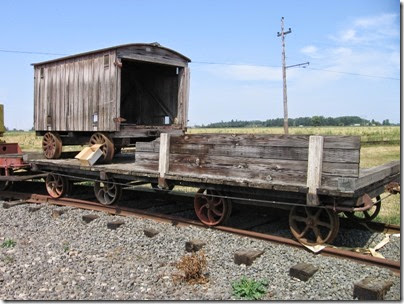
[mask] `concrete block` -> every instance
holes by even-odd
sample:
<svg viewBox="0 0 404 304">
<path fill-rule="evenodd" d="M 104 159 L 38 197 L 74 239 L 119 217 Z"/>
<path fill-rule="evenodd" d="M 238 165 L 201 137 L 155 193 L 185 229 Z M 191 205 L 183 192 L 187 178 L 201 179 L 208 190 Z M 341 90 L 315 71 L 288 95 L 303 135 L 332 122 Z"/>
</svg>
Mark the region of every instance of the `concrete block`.
<svg viewBox="0 0 404 304">
<path fill-rule="evenodd" d="M 125 223 L 123 222 L 125 221 L 116 221 L 112 222 L 108 222 L 107 224 L 107 228 L 112 230 L 116 230 L 118 228 Z"/>
<path fill-rule="evenodd" d="M 145 229 L 144 230 L 144 234 L 148 237 L 150 238 L 153 237 L 159 233 L 160 232 L 155 229 L 151 228 L 147 228 Z"/>
<path fill-rule="evenodd" d="M 91 214 L 86 215 L 82 216 L 82 220 L 87 223 L 89 223 L 94 220 L 99 218 L 99 216 L 97 215 Z"/>
<path fill-rule="evenodd" d="M 10 202 L 5 202 L 3 203 L 3 207 L 4 209 L 8 209 L 12 207 L 24 204 L 26 203 L 22 201 L 12 201 Z"/>
<path fill-rule="evenodd" d="M 206 243 L 200 240 L 195 239 L 193 240 L 187 241 L 185 245 L 185 250 L 188 252 L 194 252 L 198 251 L 203 248 L 204 245 L 206 245 Z"/>
<path fill-rule="evenodd" d="M 35 212 L 41 209 L 43 207 L 41 206 L 30 206 L 28 209 L 29 212 Z"/>
<path fill-rule="evenodd" d="M 371 277 L 367 277 L 356 283 L 354 285 L 353 297 L 359 300 L 384 300 L 384 296 L 393 284 L 392 281 L 387 281 L 382 279 Z"/>
<path fill-rule="evenodd" d="M 290 268 L 290 272 L 289 273 L 291 277 L 293 277 L 297 278 L 302 281 L 308 281 L 318 270 L 318 268 L 310 264 L 304 263 L 299 263 Z"/>
<path fill-rule="evenodd" d="M 67 211 L 66 210 L 58 209 L 53 209 L 51 214 L 53 218 L 58 218 L 63 214 Z"/>
<path fill-rule="evenodd" d="M 240 249 L 242 250 L 238 250 L 234 255 L 234 262 L 239 265 L 242 264 L 244 264 L 248 266 L 252 265 L 253 261 L 264 253 L 264 251 L 262 250 L 248 249 Z"/>
</svg>

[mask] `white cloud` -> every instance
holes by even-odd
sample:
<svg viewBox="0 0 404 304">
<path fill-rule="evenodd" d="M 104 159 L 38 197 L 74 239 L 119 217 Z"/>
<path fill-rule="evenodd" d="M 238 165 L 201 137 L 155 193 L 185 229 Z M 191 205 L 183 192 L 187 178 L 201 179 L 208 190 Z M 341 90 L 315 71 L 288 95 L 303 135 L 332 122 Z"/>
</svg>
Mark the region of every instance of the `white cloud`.
<svg viewBox="0 0 404 304">
<path fill-rule="evenodd" d="M 348 27 L 341 31 L 336 35 L 330 37 L 335 41 L 339 43 L 366 44 L 370 44 L 379 43 L 387 39 L 399 37 L 399 29 L 398 14 L 382 14 L 377 16 L 357 18 L 350 23 Z"/>
<path fill-rule="evenodd" d="M 388 26 L 389 27 L 393 25 L 396 20 L 397 16 L 397 14 L 382 14 L 382 15 L 370 17 L 359 18 L 354 21 L 354 26 L 363 28 L 384 27 Z"/>
<path fill-rule="evenodd" d="M 338 72 L 343 72 L 367 75 L 398 78 L 400 57 L 396 37 L 383 35 L 382 32 L 390 31 L 392 33 L 396 33 L 396 25 L 398 16 L 395 14 L 382 14 L 377 16 L 361 18 L 355 19 L 335 35 L 329 37 L 336 43 L 335 47 L 321 47 L 310 45 L 302 49 L 301 52 L 306 55 L 310 55 L 315 51 L 316 57 L 310 56 L 313 58 L 321 58 L 321 66 L 316 66 L 321 68 Z M 311 66 L 314 68 L 319 61 L 315 61 Z"/>
<path fill-rule="evenodd" d="M 314 55 L 316 54 L 318 49 L 316 49 L 318 48 L 312 45 L 310 45 L 303 47 L 301 50 L 301 52 L 310 56 Z"/>
<path fill-rule="evenodd" d="M 358 39 L 356 35 L 356 31 L 353 29 L 349 29 L 340 33 L 340 39 L 344 42 L 354 41 Z"/>
</svg>

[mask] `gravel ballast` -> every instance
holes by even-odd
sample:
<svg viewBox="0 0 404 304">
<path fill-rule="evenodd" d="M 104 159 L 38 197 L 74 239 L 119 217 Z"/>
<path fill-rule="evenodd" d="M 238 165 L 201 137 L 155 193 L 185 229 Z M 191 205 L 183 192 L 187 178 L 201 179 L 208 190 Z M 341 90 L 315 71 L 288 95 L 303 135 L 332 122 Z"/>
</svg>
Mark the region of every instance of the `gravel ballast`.
<svg viewBox="0 0 404 304">
<path fill-rule="evenodd" d="M 15 247 L 0 247 L 0 298 L 6 300 L 184 300 L 226 300 L 237 299 L 232 294 L 231 284 L 243 276 L 259 280 L 265 279 L 269 282 L 268 292 L 263 299 L 270 300 L 352 300 L 354 283 L 369 276 L 394 282 L 385 296 L 386 300 L 400 300 L 400 276 L 386 269 L 337 258 L 318 255 L 296 248 L 234 235 L 219 231 L 189 226 L 183 227 L 149 220 L 108 215 L 104 213 L 47 205 L 34 212 L 28 211 L 32 204 L 24 204 L 5 209 L 0 201 L 0 244 L 9 239 L 15 241 Z M 191 285 L 184 282 L 173 281 L 173 276 L 179 272 L 175 265 L 186 253 L 185 242 L 195 239 L 206 243 L 203 247 L 207 260 L 207 270 L 208 283 Z M 290 268 L 299 263 L 309 263 L 319 269 L 306 283 L 289 275 Z M 234 264 L 234 253 L 243 249 L 252 249 L 265 251 L 249 266 Z M 107 222 L 124 221 L 117 230 L 108 229 Z M 81 219 L 86 214 L 95 214 L 100 216 L 88 223 Z M 160 233 L 150 238 L 145 235 L 144 230 L 152 228 Z M 51 217 L 54 209 L 66 211 L 58 217 Z M 399 237 L 395 237 L 393 246 L 399 246 Z"/>
</svg>

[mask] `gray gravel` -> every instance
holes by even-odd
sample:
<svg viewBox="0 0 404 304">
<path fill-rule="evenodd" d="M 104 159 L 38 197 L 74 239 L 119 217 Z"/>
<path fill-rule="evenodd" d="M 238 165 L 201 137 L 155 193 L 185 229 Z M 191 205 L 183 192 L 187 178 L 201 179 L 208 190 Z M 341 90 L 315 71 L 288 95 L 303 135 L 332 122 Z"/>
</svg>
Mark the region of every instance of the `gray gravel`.
<svg viewBox="0 0 404 304">
<path fill-rule="evenodd" d="M 225 300 L 236 299 L 232 294 L 231 283 L 244 275 L 250 278 L 269 280 L 267 300 L 353 300 L 353 284 L 366 276 L 393 281 L 393 285 L 385 298 L 391 300 L 400 300 L 400 277 L 385 269 L 357 263 L 352 261 L 317 255 L 295 248 L 228 234 L 223 232 L 195 227 L 180 227 L 143 219 L 118 217 L 96 212 L 66 208 L 67 211 L 58 218 L 52 218 L 51 211 L 57 206 L 45 206 L 35 212 L 28 212 L 29 204 L 16 206 L 9 209 L 3 209 L 0 201 L 0 244 L 9 239 L 16 241 L 14 248 L 0 248 L 0 298 L 7 300 L 163 300 L 173 299 L 178 300 L 192 299 L 197 300 Z M 185 253 L 185 242 L 193 239 L 199 239 L 206 242 L 205 251 L 208 263 L 209 282 L 202 285 L 173 282 L 172 275 L 179 272 L 174 265 Z M 303 282 L 289 276 L 290 267 L 301 262 L 308 262 L 320 268 L 308 282 Z M 234 252 L 243 248 L 260 249 L 265 251 L 251 266 L 237 265 L 233 262 Z M 116 230 L 107 229 L 107 222 L 121 219 L 126 223 Z M 161 232 L 153 238 L 144 236 L 143 229 L 151 227 Z M 99 218 L 86 225 L 80 217 L 92 213 L 97 214 Z M 399 238 L 396 242 L 392 246 L 400 245 Z"/>
</svg>

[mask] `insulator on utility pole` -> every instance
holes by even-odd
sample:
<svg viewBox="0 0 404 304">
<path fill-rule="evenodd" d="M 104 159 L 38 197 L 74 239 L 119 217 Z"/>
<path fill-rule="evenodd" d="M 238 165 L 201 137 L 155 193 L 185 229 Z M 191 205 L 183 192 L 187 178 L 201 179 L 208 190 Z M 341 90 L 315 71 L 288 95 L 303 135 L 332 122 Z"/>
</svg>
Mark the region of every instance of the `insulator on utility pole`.
<svg viewBox="0 0 404 304">
<path fill-rule="evenodd" d="M 282 65 L 283 85 L 283 95 L 284 115 L 284 130 L 285 134 L 288 134 L 288 117 L 287 96 L 286 74 L 285 43 L 285 35 L 291 33 L 291 28 L 289 28 L 289 30 L 285 32 L 284 29 L 284 17 L 282 17 L 281 20 L 281 32 L 278 32 L 276 36 L 281 37 L 282 41 Z"/>
</svg>

